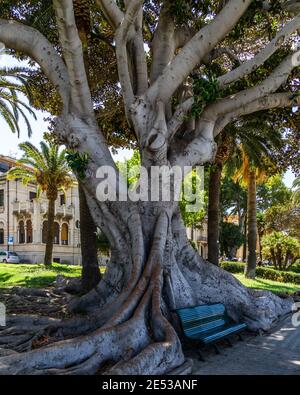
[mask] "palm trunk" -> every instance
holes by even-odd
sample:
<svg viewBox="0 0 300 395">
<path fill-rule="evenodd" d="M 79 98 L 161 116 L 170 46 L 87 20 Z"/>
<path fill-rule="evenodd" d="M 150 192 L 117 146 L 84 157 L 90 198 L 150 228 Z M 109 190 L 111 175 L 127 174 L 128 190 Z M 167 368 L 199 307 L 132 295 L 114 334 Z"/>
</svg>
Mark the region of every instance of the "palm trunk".
<svg viewBox="0 0 300 395">
<path fill-rule="evenodd" d="M 248 278 L 255 278 L 256 272 L 256 255 L 257 237 L 257 233 L 256 200 L 256 174 L 255 170 L 251 170 L 249 175 L 248 190 L 248 232 L 247 236 L 248 242 L 248 254 L 246 267 L 245 272 L 245 276 Z"/>
<path fill-rule="evenodd" d="M 221 183 L 222 165 L 223 164 L 219 163 L 210 169 L 209 192 L 208 219 L 208 260 L 215 265 L 219 265 L 219 245 L 220 205 L 220 189 Z"/>
<path fill-rule="evenodd" d="M 247 257 L 247 229 L 248 217 L 246 213 L 244 220 L 243 229 L 244 240 L 243 247 L 243 262 L 245 262 Z"/>
<path fill-rule="evenodd" d="M 87 204 L 86 197 L 80 182 L 79 183 L 79 190 L 80 212 L 80 232 L 81 244 L 82 266 L 82 279 L 81 279 L 83 291 L 87 292 L 94 288 L 99 282 L 101 278 L 98 262 L 97 247 L 97 238 L 96 236 L 97 228 L 94 222 Z"/>
<path fill-rule="evenodd" d="M 44 261 L 45 266 L 51 266 L 52 264 L 53 245 L 54 243 L 54 229 L 55 209 L 55 200 L 49 198 L 48 203 L 48 219 L 47 240 Z"/>
</svg>

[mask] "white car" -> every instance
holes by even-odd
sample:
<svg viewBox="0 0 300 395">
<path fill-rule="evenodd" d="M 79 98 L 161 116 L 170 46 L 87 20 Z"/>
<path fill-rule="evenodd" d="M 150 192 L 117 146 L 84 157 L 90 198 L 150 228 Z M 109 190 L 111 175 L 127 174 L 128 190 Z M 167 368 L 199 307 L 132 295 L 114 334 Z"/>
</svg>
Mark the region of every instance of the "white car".
<svg viewBox="0 0 300 395">
<path fill-rule="evenodd" d="M 5 263 L 10 263 L 19 264 L 20 262 L 20 258 L 17 253 L 9 251 L 0 251 L 0 262 Z"/>
</svg>

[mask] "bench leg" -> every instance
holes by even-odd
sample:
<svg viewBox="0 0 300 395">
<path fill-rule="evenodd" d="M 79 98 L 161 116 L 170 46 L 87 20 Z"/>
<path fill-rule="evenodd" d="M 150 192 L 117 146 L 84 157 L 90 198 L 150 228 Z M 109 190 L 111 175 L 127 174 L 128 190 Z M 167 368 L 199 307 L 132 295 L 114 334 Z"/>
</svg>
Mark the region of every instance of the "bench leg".
<svg viewBox="0 0 300 395">
<path fill-rule="evenodd" d="M 219 355 L 221 353 L 217 345 L 215 344 L 213 344 L 213 346 L 217 355 Z"/>
<path fill-rule="evenodd" d="M 233 347 L 233 345 L 230 338 L 227 338 L 226 340 L 229 347 Z"/>
<path fill-rule="evenodd" d="M 240 341 L 244 341 L 244 340 L 241 334 L 239 332 L 237 335 Z"/>
<path fill-rule="evenodd" d="M 205 362 L 205 360 L 201 351 L 199 350 L 197 350 L 197 355 L 198 355 L 200 360 L 203 362 Z"/>
</svg>

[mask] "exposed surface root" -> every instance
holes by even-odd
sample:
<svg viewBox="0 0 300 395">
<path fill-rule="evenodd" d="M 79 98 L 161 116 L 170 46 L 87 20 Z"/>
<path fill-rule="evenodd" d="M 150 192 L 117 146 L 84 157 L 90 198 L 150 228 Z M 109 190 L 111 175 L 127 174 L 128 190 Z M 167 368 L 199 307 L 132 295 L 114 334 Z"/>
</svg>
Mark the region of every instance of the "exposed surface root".
<svg viewBox="0 0 300 395">
<path fill-rule="evenodd" d="M 99 304 L 99 288 L 96 292 L 93 314 L 73 318 L 65 322 L 61 322 L 44 318 L 36 320 L 32 317 L 18 317 L 10 319 L 8 327 L 0 331 L 0 374 L 64 374 L 68 375 L 83 374 L 162 374 L 176 372 L 190 372 L 191 364 L 185 361 L 178 335 L 175 330 L 170 311 L 175 308 L 218 302 L 225 304 L 229 314 L 234 320 L 245 321 L 252 330 L 268 330 L 278 317 L 290 311 L 292 306 L 292 299 L 282 299 L 269 292 L 249 290 L 245 287 L 229 273 L 203 260 L 190 246 L 180 228 L 172 240 L 168 240 L 170 233 L 168 215 L 162 215 L 157 218 L 156 230 L 146 264 L 141 266 L 141 255 L 131 268 L 134 268 L 128 278 L 134 280 L 133 284 L 126 285 L 123 290 L 107 297 Z M 33 346 L 42 347 L 25 353 L 15 354 L 12 350 L 23 351 Z M 89 302 L 87 306 L 91 306 L 93 292 L 88 294 Z M 39 337 L 35 334 L 40 330 L 43 335 Z M 115 273 L 117 279 L 120 274 Z"/>
</svg>

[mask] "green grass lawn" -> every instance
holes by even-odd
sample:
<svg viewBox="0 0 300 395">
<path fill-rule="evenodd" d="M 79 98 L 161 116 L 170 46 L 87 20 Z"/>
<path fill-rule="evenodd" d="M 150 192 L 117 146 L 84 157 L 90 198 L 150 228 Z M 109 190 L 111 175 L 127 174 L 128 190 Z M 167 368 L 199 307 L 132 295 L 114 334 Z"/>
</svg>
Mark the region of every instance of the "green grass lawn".
<svg viewBox="0 0 300 395">
<path fill-rule="evenodd" d="M 39 288 L 51 285 L 58 274 L 70 277 L 79 277 L 81 274 L 81 267 L 61 264 L 53 264 L 51 268 L 47 269 L 42 264 L 38 265 L 8 264 L 0 264 L 0 288 L 6 288 L 16 286 L 21 286 L 31 288 Z M 243 274 L 234 274 L 244 285 L 250 288 L 269 290 L 276 293 L 292 293 L 300 290 L 300 285 L 296 285 L 291 283 L 282 283 L 260 278 L 253 280 L 246 279 Z"/>
<path fill-rule="evenodd" d="M 247 287 L 251 288 L 260 289 L 271 291 L 275 293 L 293 293 L 299 291 L 300 291 L 300 285 L 289 283 L 283 283 L 265 279 L 261 278 L 257 278 L 254 280 L 247 279 L 243 274 L 234 274 L 235 277 L 240 281 Z"/>
<path fill-rule="evenodd" d="M 19 286 L 31 288 L 39 288 L 48 286 L 52 284 L 55 279 L 57 275 L 63 275 L 69 277 L 77 277 L 81 275 L 81 266 L 74 266 L 58 264 L 53 264 L 51 268 L 47 269 L 42 264 L 38 265 L 9 264 L 0 264 L 0 288 L 4 288 L 16 286 Z"/>
</svg>

